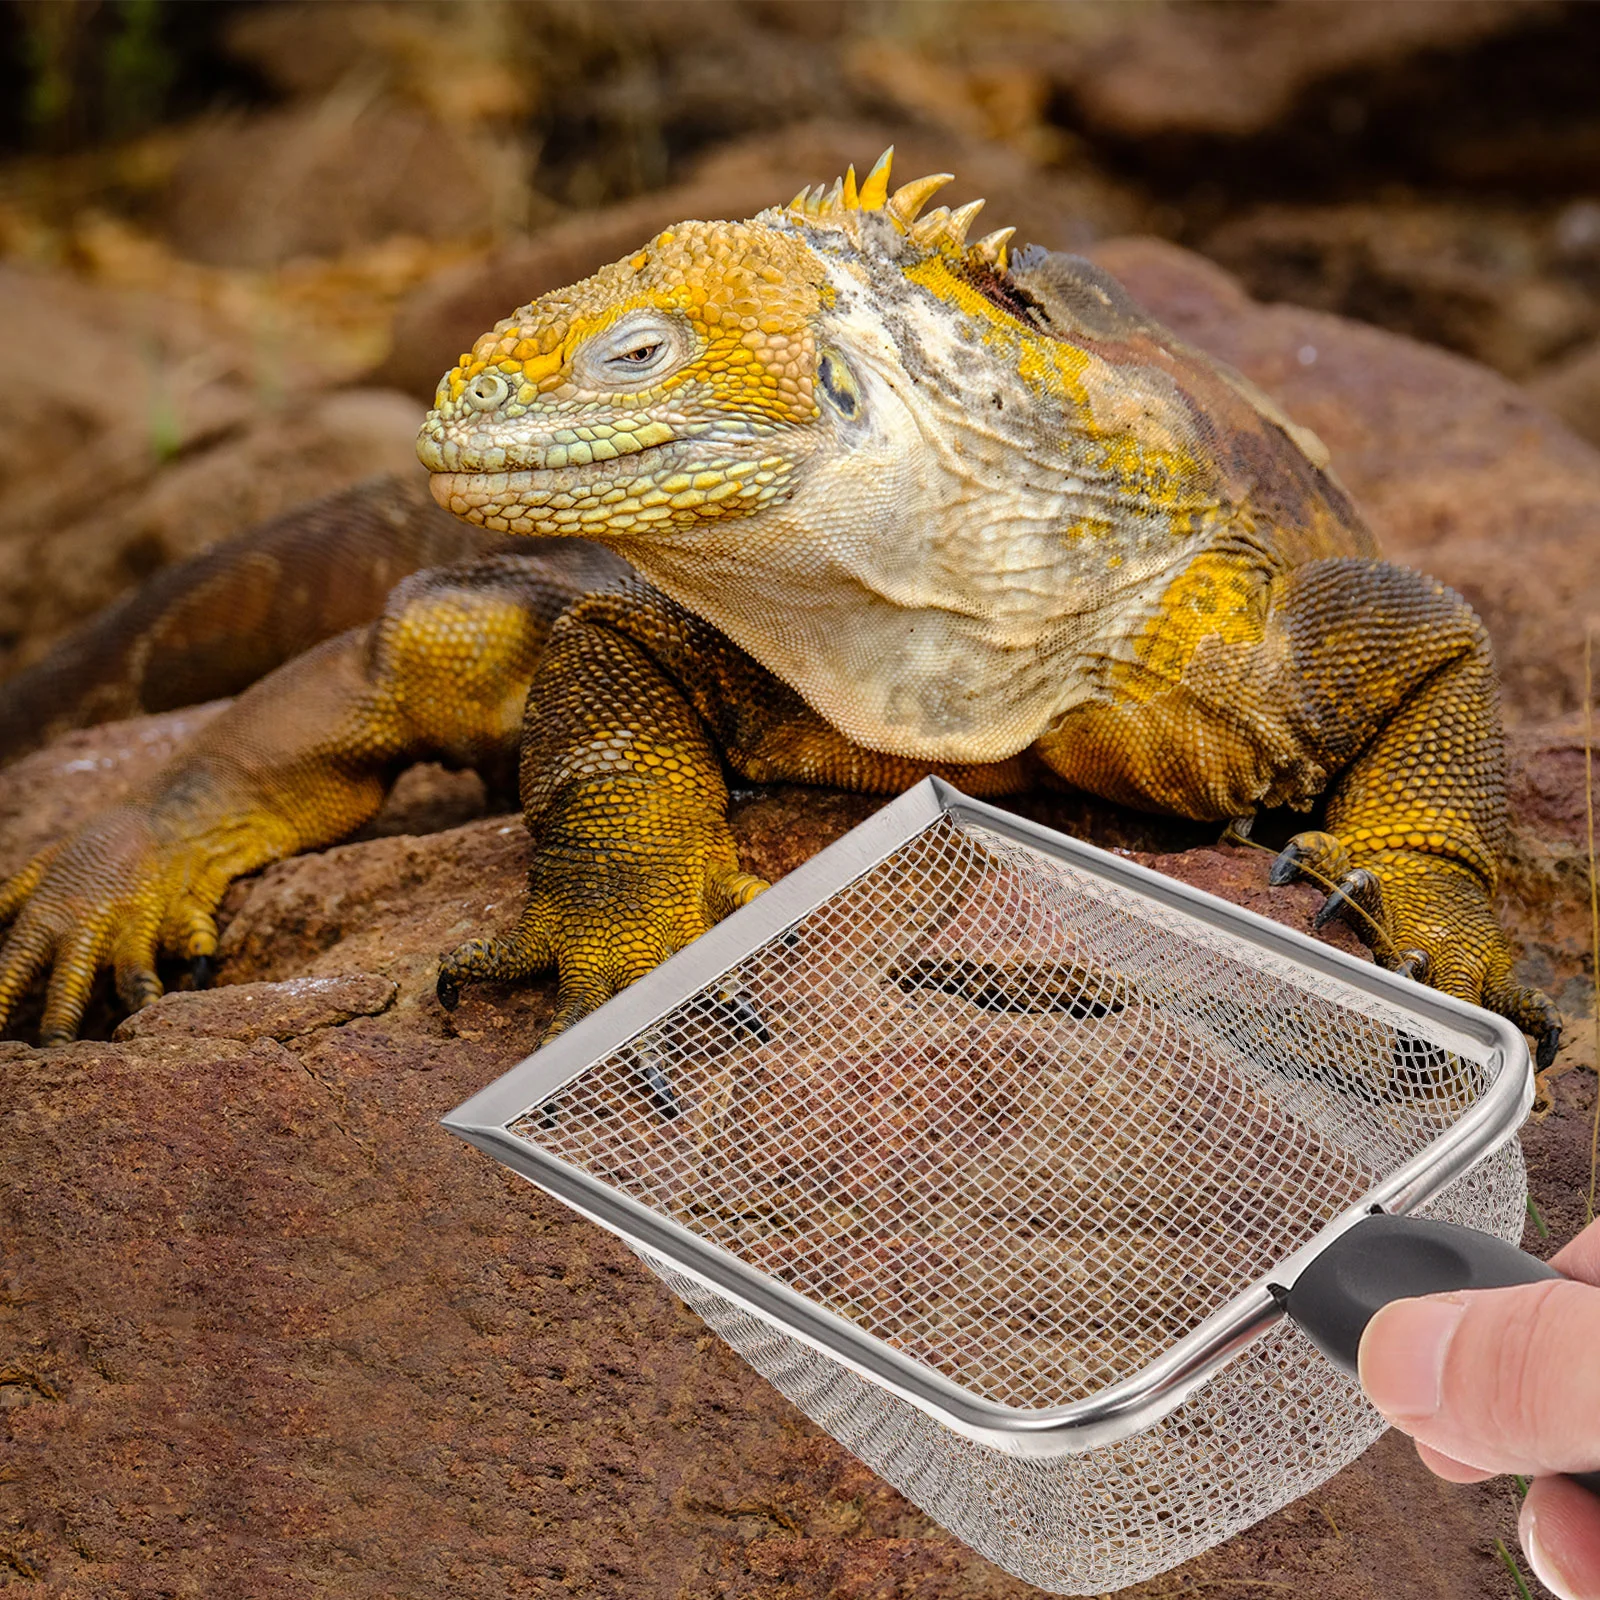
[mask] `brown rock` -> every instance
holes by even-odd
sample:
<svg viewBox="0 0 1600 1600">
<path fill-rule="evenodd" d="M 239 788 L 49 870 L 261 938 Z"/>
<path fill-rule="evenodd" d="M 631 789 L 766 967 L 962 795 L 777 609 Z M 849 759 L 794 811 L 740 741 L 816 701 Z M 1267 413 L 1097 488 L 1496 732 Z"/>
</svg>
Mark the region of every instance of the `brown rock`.
<svg viewBox="0 0 1600 1600">
<path fill-rule="evenodd" d="M 432 993 L 439 955 L 472 937 L 506 933 L 513 926 L 522 902 L 528 855 L 527 835 L 519 817 L 499 815 L 426 837 L 402 834 L 348 845 L 273 865 L 233 896 L 233 913 L 218 950 L 219 975 L 224 982 L 281 983 L 303 975 L 374 974 L 398 984 L 398 1012 L 420 1005 L 440 1018 Z M 513 1051 L 536 1040 L 545 997 L 535 989 L 492 987 L 470 990 L 457 1022 L 462 1037 L 476 1037 L 475 1028 L 514 1033 Z"/>
<path fill-rule="evenodd" d="M 525 116 L 536 91 L 536 76 L 509 46 L 512 18 L 481 16 L 465 27 L 447 11 L 373 0 L 364 4 L 249 8 L 232 15 L 225 32 L 228 53 L 255 68 L 276 88 L 294 98 L 325 99 L 363 78 L 380 80 L 405 104 L 424 107 L 454 122 Z"/>
<path fill-rule="evenodd" d="M 492 165 L 461 131 L 411 108 L 373 103 L 370 87 L 351 86 L 316 103 L 220 122 L 187 144 L 171 183 L 164 221 L 166 235 L 184 257 L 217 265 L 269 267 L 302 255 L 335 255 L 397 234 L 448 242 L 488 236 L 501 221 Z"/>
<path fill-rule="evenodd" d="M 247 359 L 216 320 L 159 296 L 97 288 L 63 273 L 31 271 L 7 264 L 0 266 L 0 298 L 6 306 L 7 338 L 0 345 L 0 498 L 6 518 L 0 537 L 74 520 L 103 502 L 105 495 L 145 483 L 155 472 L 163 453 L 194 452 L 240 429 L 254 413 Z M 94 472 L 63 473 L 63 462 L 91 457 Z M 84 373 L 104 370 L 119 373 L 116 384 L 85 382 Z"/>
<path fill-rule="evenodd" d="M 0 877 L 9 877 L 41 849 L 102 810 L 120 801 L 133 787 L 158 771 L 186 739 L 227 705 L 220 701 L 158 716 L 133 718 L 71 733 L 0 770 Z"/>
<path fill-rule="evenodd" d="M 1233 271 L 1257 300 L 1282 300 L 1358 319 L 1468 355 L 1519 381 L 1600 329 L 1600 305 L 1577 273 L 1566 271 L 1543 219 L 1509 207 L 1393 201 L 1325 206 L 1272 206 L 1248 213 L 1205 235 L 1203 253 Z"/>
<path fill-rule="evenodd" d="M 1504 379 L 1447 353 L 1335 316 L 1285 305 L 1259 306 L 1221 269 L 1159 240 L 1118 240 L 1090 252 L 1156 315 L 1188 340 L 1244 371 L 1329 445 L 1336 470 L 1393 560 L 1422 569 L 1459 589 L 1485 618 L 1501 664 L 1504 706 L 1510 719 L 1533 721 L 1569 714 L 1580 705 L 1584 630 L 1600 603 L 1594 550 L 1600 547 L 1600 456 Z"/>
<path fill-rule="evenodd" d="M 259 397 L 216 413 L 214 430 L 200 433 L 179 458 L 162 462 L 147 436 L 87 427 L 83 449 L 106 448 L 114 464 L 125 445 L 132 465 L 101 478 L 86 472 L 80 481 L 55 473 L 53 496 L 35 496 L 26 481 L 0 500 L 0 661 L 10 671 L 36 660 L 64 633 L 152 572 L 252 525 L 379 473 L 416 475 L 415 436 L 422 412 L 416 403 L 391 390 L 367 389 L 301 396 L 280 412 Z M 18 445 L 14 457 L 34 454 Z M 133 421 L 149 429 L 148 415 Z"/>
<path fill-rule="evenodd" d="M 1527 383 L 1527 390 L 1535 402 L 1562 420 L 1577 434 L 1592 444 L 1600 445 L 1600 340 L 1589 343 L 1533 376 Z"/>
<path fill-rule="evenodd" d="M 1593 1068 L 1595 1060 L 1593 957 L 1585 770 L 1585 741 L 1581 725 L 1572 722 L 1514 730 L 1511 736 L 1508 802 L 1512 838 L 1499 883 L 1500 915 L 1517 930 L 1521 950 L 1518 977 L 1544 989 L 1556 998 L 1567 1021 L 1566 1042 L 1557 1064 L 1560 1072 L 1574 1066 Z"/>
<path fill-rule="evenodd" d="M 1094 18 L 1058 57 L 1057 72 L 1095 128 L 1129 139 L 1178 134 L 1239 138 L 1264 133 L 1287 115 L 1310 89 L 1351 73 L 1385 68 L 1432 50 L 1460 47 L 1526 26 L 1544 7 L 1493 0 L 1392 0 L 1376 7 L 1359 0 L 1335 0 L 1314 6 L 1111 8 L 1110 17 Z"/>
<path fill-rule="evenodd" d="M 207 991 L 170 993 L 122 1021 L 113 1036 L 118 1042 L 162 1035 L 235 1040 L 248 1043 L 261 1039 L 284 1041 L 348 1022 L 356 1016 L 377 1016 L 391 1005 L 398 987 L 392 980 L 364 973 L 301 977 L 278 983 L 243 983 Z"/>
</svg>

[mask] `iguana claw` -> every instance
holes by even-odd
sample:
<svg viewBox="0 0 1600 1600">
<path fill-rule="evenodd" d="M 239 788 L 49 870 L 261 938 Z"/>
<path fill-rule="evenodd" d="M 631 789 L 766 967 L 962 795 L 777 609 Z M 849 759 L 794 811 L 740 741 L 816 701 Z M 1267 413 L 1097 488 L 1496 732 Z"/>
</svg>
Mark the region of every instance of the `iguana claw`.
<svg viewBox="0 0 1600 1600">
<path fill-rule="evenodd" d="M 1282 887 L 1293 881 L 1299 874 L 1301 862 L 1305 854 L 1295 842 L 1291 841 L 1282 849 L 1273 862 L 1268 875 L 1269 886 Z"/>
<path fill-rule="evenodd" d="M 1410 849 L 1353 849 L 1332 832 L 1308 831 L 1291 840 L 1274 861 L 1268 879 L 1278 887 L 1301 875 L 1333 886 L 1312 919 L 1312 926 L 1319 931 L 1341 915 L 1387 969 L 1497 1012 L 1533 1038 L 1539 1071 L 1547 1069 L 1559 1046 L 1562 1020 L 1549 996 L 1512 980 L 1512 952 L 1494 916 L 1489 891 L 1478 874 L 1460 862 Z"/>
<path fill-rule="evenodd" d="M 1312 930 L 1319 931 L 1340 915 L 1359 926 L 1367 915 L 1381 920 L 1381 889 L 1377 877 L 1366 868 L 1358 868 L 1345 875 L 1336 885 L 1312 918 Z"/>
<path fill-rule="evenodd" d="M 1397 975 L 1409 978 L 1419 983 L 1425 983 L 1431 963 L 1425 951 L 1413 949 L 1402 952 L 1402 958 L 1393 970 Z"/>
<path fill-rule="evenodd" d="M 647 1090 L 654 1107 L 665 1120 L 676 1120 L 682 1113 L 671 1083 L 654 1049 L 647 1047 L 638 1047 L 632 1053 L 635 1069 Z"/>
<path fill-rule="evenodd" d="M 725 1019 L 763 1045 L 771 1042 L 771 1034 L 763 1018 L 747 997 L 735 991 L 723 990 L 717 994 L 717 1009 Z"/>
<path fill-rule="evenodd" d="M 572 831 L 537 854 L 530 875 L 530 895 L 516 926 L 504 936 L 469 941 L 442 957 L 435 990 L 444 1009 L 453 1010 L 467 981 L 522 981 L 553 968 L 558 976 L 557 1005 L 543 1037 L 550 1040 L 767 887 L 766 881 L 741 872 L 726 824 L 693 819 L 673 829 L 662 824 L 656 849 L 627 852 L 610 848 L 604 836 Z M 764 1042 L 770 1037 L 765 1023 L 746 997 L 731 989 L 716 995 L 717 1009 L 727 1024 Z"/>
</svg>

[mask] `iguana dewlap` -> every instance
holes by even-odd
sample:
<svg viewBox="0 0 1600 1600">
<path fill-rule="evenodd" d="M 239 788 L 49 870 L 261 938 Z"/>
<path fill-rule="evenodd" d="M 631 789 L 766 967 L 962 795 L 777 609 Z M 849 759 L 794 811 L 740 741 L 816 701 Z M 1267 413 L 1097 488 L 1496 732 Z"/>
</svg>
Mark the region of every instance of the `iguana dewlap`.
<svg viewBox="0 0 1600 1600">
<path fill-rule="evenodd" d="M 1507 836 L 1495 673 L 1483 627 L 1459 597 L 1430 579 L 1383 563 L 1315 440 L 1251 385 L 1154 325 L 1104 276 L 1077 259 L 1008 248 L 1010 229 L 967 241 L 976 208 L 926 210 L 943 176 L 890 189 L 887 155 L 858 189 L 853 175 L 745 223 L 684 222 L 590 279 L 521 308 L 446 374 L 418 445 L 440 504 L 494 533 L 584 536 L 622 555 L 638 573 L 597 588 L 539 547 L 416 574 L 390 596 L 381 615 L 267 676 L 197 737 L 152 786 L 37 861 L 0 893 L 17 922 L 0 957 L 0 1012 L 48 968 L 45 1038 L 71 1037 L 96 968 L 113 964 L 128 1004 L 159 994 L 158 954 L 206 958 L 216 943 L 211 913 L 230 878 L 358 827 L 405 763 L 427 757 L 491 767 L 515 756 L 534 850 L 528 903 L 512 934 L 468 943 L 443 960 L 438 992 L 451 1005 L 464 981 L 558 971 L 557 1029 L 619 990 L 764 886 L 741 872 L 726 820 L 726 773 L 895 793 L 935 769 L 977 793 L 1006 793 L 1044 772 L 1111 800 L 1202 819 L 1241 819 L 1268 805 L 1324 803 L 1323 830 L 1299 835 L 1277 861 L 1274 882 L 1304 870 L 1338 887 L 1325 909 L 1350 908 L 1381 960 L 1512 1016 L 1553 1055 L 1560 1023 L 1547 998 L 1517 983 L 1489 901 Z"/>
</svg>

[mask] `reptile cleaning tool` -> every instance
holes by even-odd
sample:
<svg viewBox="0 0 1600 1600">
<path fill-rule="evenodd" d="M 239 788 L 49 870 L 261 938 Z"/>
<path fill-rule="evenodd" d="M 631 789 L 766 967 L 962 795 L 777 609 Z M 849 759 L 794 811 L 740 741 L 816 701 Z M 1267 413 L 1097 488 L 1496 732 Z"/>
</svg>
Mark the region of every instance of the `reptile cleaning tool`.
<svg viewBox="0 0 1600 1600">
<path fill-rule="evenodd" d="M 1526 1180 L 1514 1133 L 1532 1101 L 1529 1052 L 1513 1024 L 1330 949 L 1192 889 L 985 805 L 929 778 L 451 1114 L 447 1126 L 624 1239 L 693 1309 L 802 1410 L 955 1534 L 1015 1575 L 1060 1594 L 1100 1593 L 1162 1572 L 1311 1490 L 1364 1450 L 1384 1429 L 1349 1370 L 1364 1322 L 1384 1299 L 1438 1288 L 1522 1281 L 1551 1271 L 1510 1247 L 1525 1219 Z"/>
</svg>

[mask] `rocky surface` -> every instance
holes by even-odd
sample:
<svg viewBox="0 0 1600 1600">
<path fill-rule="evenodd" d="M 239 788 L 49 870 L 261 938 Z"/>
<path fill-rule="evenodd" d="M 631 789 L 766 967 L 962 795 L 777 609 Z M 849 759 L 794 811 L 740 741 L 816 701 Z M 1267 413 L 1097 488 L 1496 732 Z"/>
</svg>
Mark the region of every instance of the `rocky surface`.
<svg viewBox="0 0 1600 1600">
<path fill-rule="evenodd" d="M 1600 445 L 1600 340 L 1586 344 L 1538 374 L 1528 386 L 1535 401 L 1565 422 L 1589 442 Z"/>
<path fill-rule="evenodd" d="M 1321 206 L 1268 206 L 1230 221 L 1205 236 L 1205 254 L 1238 274 L 1254 297 L 1330 310 L 1455 350 L 1520 381 L 1570 354 L 1600 330 L 1600 302 L 1594 294 L 1596 259 L 1587 204 L 1575 205 L 1554 218 L 1511 207 L 1398 201 Z"/>
<path fill-rule="evenodd" d="M 37 658 L 57 637 L 147 575 L 252 524 L 378 473 L 413 471 L 420 405 L 390 388 L 319 391 L 301 374 L 293 395 L 283 393 L 271 357 L 223 317 L 146 292 L 97 289 L 59 276 L 0 265 L 0 295 L 6 307 L 8 336 L 0 347 L 0 668 L 11 672 Z M 88 373 L 115 374 L 115 381 L 90 382 Z"/>
<path fill-rule="evenodd" d="M 1172 14 L 1130 11 L 1096 35 L 1088 30 L 1057 59 L 1055 71 L 1096 126 L 1129 138 L 1183 133 L 1242 139 L 1280 127 L 1300 100 L 1332 81 L 1366 70 L 1390 68 L 1431 50 L 1461 50 L 1529 24 L 1538 8 L 1484 0 L 1406 1 L 1374 7 L 1357 0 L 1336 0 L 1318 7 L 1311 18 L 1296 17 L 1293 7 L 1269 6 L 1253 14 L 1228 8 L 1185 7 Z"/>
<path fill-rule="evenodd" d="M 227 1039 L 249 1044 L 262 1039 L 284 1040 L 304 1037 L 326 1028 L 341 1026 L 355 1018 L 377 1016 L 389 1008 L 398 990 L 395 981 L 368 973 L 296 977 L 280 983 L 235 983 L 221 989 L 170 993 L 122 1021 L 113 1037 L 119 1041 L 152 1039 L 163 1036 Z"/>
</svg>

